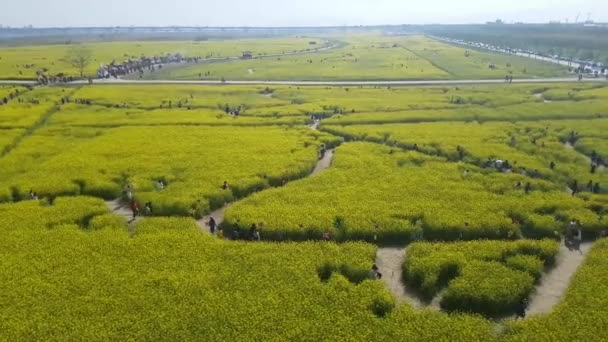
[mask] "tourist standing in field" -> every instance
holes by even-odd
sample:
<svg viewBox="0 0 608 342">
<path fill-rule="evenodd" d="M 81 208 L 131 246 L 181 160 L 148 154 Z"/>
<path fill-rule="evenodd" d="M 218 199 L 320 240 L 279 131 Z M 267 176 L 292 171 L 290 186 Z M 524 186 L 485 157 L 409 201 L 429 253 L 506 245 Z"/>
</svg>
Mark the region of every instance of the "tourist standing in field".
<svg viewBox="0 0 608 342">
<path fill-rule="evenodd" d="M 147 202 L 145 205 L 145 214 L 146 216 L 150 216 L 152 215 L 152 211 L 153 211 L 151 202 Z"/>
<path fill-rule="evenodd" d="M 249 237 L 252 242 L 255 238 L 257 230 L 256 224 L 254 223 L 253 223 L 250 228 L 249 231 Z"/>
<path fill-rule="evenodd" d="M 139 208 L 135 200 L 133 199 L 132 199 L 130 204 L 130 208 L 132 212 L 133 215 L 132 220 L 135 220 L 136 218 L 139 214 Z"/>
<path fill-rule="evenodd" d="M 131 185 L 127 185 L 127 186 L 124 191 L 126 197 L 128 201 L 131 201 L 133 198 L 133 193 L 131 187 Z"/>
<path fill-rule="evenodd" d="M 233 240 L 239 240 L 241 236 L 240 227 L 241 226 L 235 225 L 233 232 L 232 231 L 232 236 Z"/>
<path fill-rule="evenodd" d="M 525 318 L 526 316 L 527 301 L 526 298 L 522 298 L 517 305 L 515 313 L 516 313 L 516 318 Z"/>
<path fill-rule="evenodd" d="M 572 184 L 572 196 L 574 196 L 579 192 L 578 185 L 578 181 L 576 180 L 574 180 Z"/>
</svg>

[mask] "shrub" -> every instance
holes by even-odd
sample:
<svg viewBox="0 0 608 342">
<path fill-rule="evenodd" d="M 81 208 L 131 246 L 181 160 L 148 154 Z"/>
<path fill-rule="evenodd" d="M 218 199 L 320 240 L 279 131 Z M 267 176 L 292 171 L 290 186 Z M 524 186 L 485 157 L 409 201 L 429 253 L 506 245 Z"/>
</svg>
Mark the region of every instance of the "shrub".
<svg viewBox="0 0 608 342">
<path fill-rule="evenodd" d="M 441 306 L 444 310 L 482 313 L 488 315 L 498 315 L 511 313 L 515 310 L 517 305 L 523 298 L 527 298 L 533 288 L 534 280 L 530 274 L 509 268 L 497 262 L 482 262 L 470 261 L 461 270 L 461 275 L 450 282 L 441 300 Z"/>
</svg>

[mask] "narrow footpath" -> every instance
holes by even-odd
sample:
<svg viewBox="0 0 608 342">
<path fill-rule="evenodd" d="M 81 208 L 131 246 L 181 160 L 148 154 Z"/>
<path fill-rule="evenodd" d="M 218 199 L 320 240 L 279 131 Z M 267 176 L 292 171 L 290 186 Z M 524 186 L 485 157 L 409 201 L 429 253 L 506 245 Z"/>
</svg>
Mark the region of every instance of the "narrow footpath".
<svg viewBox="0 0 608 342">
<path fill-rule="evenodd" d="M 581 244 L 580 251 L 570 250 L 561 242 L 560 250 L 554 267 L 544 274 L 539 285 L 535 289 L 529 303 L 527 311 L 529 315 L 548 313 L 561 301 L 570 283 L 571 278 L 583 262 L 592 245 L 590 241 Z M 439 311 L 442 291 L 429 303 L 424 302 L 415 292 L 407 289 L 402 280 L 402 266 L 407 254 L 407 248 L 393 247 L 382 247 L 377 250 L 375 262 L 383 276 L 382 280 L 400 303 L 406 302 L 417 309 L 428 309 Z"/>
<path fill-rule="evenodd" d="M 555 267 L 545 273 L 541 279 L 540 285 L 537 286 L 530 300 L 527 311 L 529 315 L 533 315 L 546 313 L 552 310 L 552 308 L 560 302 L 570 283 L 571 278 L 579 267 L 583 262 L 592 245 L 589 241 L 581 244 L 580 251 L 571 251 L 561 242 L 560 249 L 556 262 Z"/>
<path fill-rule="evenodd" d="M 234 202 L 232 203 L 227 203 L 221 208 L 217 209 L 200 219 L 196 221 L 197 224 L 203 231 L 210 232 L 208 224 L 210 218 L 213 217 L 215 221 L 218 226 L 224 221 L 225 213 L 226 209 L 230 207 Z M 334 156 L 334 150 L 328 150 L 321 159 L 318 160 L 310 176 L 315 175 L 321 172 L 330 167 Z"/>
<path fill-rule="evenodd" d="M 406 302 L 415 308 L 420 309 L 424 308 L 426 306 L 417 295 L 407 290 L 402 280 L 402 266 L 406 256 L 407 250 L 406 248 L 398 247 L 379 247 L 376 254 L 375 262 L 383 276 L 382 279 L 388 288 L 394 295 L 398 302 Z"/>
<path fill-rule="evenodd" d="M 111 212 L 127 221 L 129 225 L 132 225 L 140 219 L 140 215 L 133 220 L 133 215 L 131 210 L 118 199 L 113 200 L 105 201 L 106 206 L 110 209 Z"/>
</svg>

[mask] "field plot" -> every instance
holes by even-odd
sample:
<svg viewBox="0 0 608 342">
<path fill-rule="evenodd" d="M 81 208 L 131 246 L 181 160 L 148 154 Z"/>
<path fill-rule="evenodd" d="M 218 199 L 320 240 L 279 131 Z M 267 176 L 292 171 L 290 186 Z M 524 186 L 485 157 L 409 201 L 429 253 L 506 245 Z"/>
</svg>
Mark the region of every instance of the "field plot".
<svg viewBox="0 0 608 342">
<path fill-rule="evenodd" d="M 264 222 L 264 237 L 271 239 L 283 240 L 319 238 L 327 230 L 338 240 L 363 239 L 368 241 L 403 242 L 419 239 L 449 240 L 487 238 L 514 238 L 521 235 L 554 237 L 565 228 L 567 218 L 571 219 L 578 215 L 591 236 L 605 226 L 583 200 L 571 196 L 563 191 L 564 187 L 539 178 L 532 178 L 516 173 L 507 174 L 485 171 L 471 164 L 449 162 L 442 157 L 429 157 L 417 152 L 401 152 L 397 149 L 366 143 L 347 143 L 337 149 L 334 164 L 320 175 L 291 183 L 284 187 L 255 194 L 227 209 L 226 220 L 229 224 L 246 227 L 252 223 Z M 518 182 L 522 184 L 529 182 L 534 190 L 527 194 L 522 187 L 515 187 Z M 468 175 L 462 176 L 466 169 L 471 171 Z"/>
<path fill-rule="evenodd" d="M 256 40 L 244 39 L 240 40 L 204 41 L 169 41 L 103 42 L 75 44 L 4 47 L 0 48 L 0 79 L 36 79 L 36 71 L 44 71 L 50 75 L 56 75 L 61 73 L 72 76 L 79 76 L 79 70 L 65 59 L 72 49 L 83 49 L 89 52 L 91 56 L 91 63 L 85 68 L 85 75 L 94 75 L 101 64 L 109 65 L 113 60 L 119 63 L 131 59 L 137 59 L 143 56 L 150 57 L 172 54 L 181 54 L 187 57 L 200 57 L 204 58 L 241 56 L 244 51 L 248 51 L 255 55 L 290 53 L 296 51 L 302 51 L 323 46 L 325 41 L 314 38 L 292 38 L 279 38 Z M 314 41 L 315 46 L 309 45 Z"/>
<path fill-rule="evenodd" d="M 519 240 L 510 242 L 486 241 L 478 241 L 451 243 L 415 243 L 408 247 L 408 257 L 403 266 L 405 281 L 429 299 L 435 297 L 446 285 L 446 290 L 442 293 L 440 305 L 445 310 L 483 313 L 490 315 L 497 315 L 515 312 L 519 303 L 530 295 L 536 281 L 541 277 L 544 267 L 552 265 L 558 250 L 557 242 L 550 240 Z"/>
<path fill-rule="evenodd" d="M 300 87 L 294 86 L 96 85 L 40 87 L 20 93 L 0 109 L 0 291 L 0 340 L 148 340 L 273 341 L 296 340 L 335 341 L 527 341 L 546 336 L 552 341 L 602 341 L 608 333 L 606 319 L 606 239 L 597 240 L 580 270 L 570 278 L 586 254 L 561 240 L 572 233 L 572 220 L 579 220 L 585 247 L 606 233 L 608 136 L 608 88 L 598 84 L 509 85 L 441 87 Z M 563 301 L 550 313 L 515 321 L 511 318 L 525 299 L 544 289 L 545 281 L 559 275 L 573 254 L 578 261 L 562 285 L 560 295 L 572 279 Z M 137 204 L 152 203 L 154 211 L 128 223 L 127 189 L 131 190 Z M 218 234 L 210 235 L 206 217 L 214 212 L 221 223 Z M 387 50 L 398 49 L 388 42 L 422 37 L 382 38 Z M 382 279 L 369 272 L 375 261 L 381 267 Z M 261 239 L 249 230 L 254 223 Z"/>
<path fill-rule="evenodd" d="M 342 47 L 319 53 L 254 60 L 210 64 L 171 69 L 149 75 L 152 79 L 191 79 L 270 80 L 307 80 L 311 81 L 344 80 L 391 80 L 503 78 L 507 75 L 518 77 L 546 77 L 563 76 L 567 74 L 566 68 L 519 57 L 468 50 L 436 41 L 422 36 L 389 37 L 383 36 L 348 36 L 340 39 L 345 43 Z"/>
<path fill-rule="evenodd" d="M 64 194 L 88 194 L 110 199 L 119 197 L 123 188 L 129 185 L 133 186 L 138 200 L 142 202 L 151 201 L 157 205 L 157 214 L 173 214 L 188 215 L 192 209 L 198 215 L 252 191 L 288 180 L 301 177 L 311 171 L 314 166 L 317 146 L 324 140 L 324 135 L 305 129 L 268 128 L 264 129 L 242 128 L 223 128 L 203 129 L 195 127 L 171 126 L 159 127 L 77 128 L 52 126 L 39 130 L 21 143 L 19 147 L 0 161 L 5 176 L 1 188 L 10 189 L 16 199 L 24 198 L 29 190 L 33 189 L 42 196 L 56 196 Z M 168 185 L 162 192 L 155 189 L 155 183 L 160 179 Z M 219 189 L 225 179 L 232 185 L 231 191 Z"/>
<path fill-rule="evenodd" d="M 566 74 L 566 69 L 562 66 L 549 63 L 544 63 L 527 58 L 497 53 L 484 52 L 476 50 L 470 50 L 419 36 L 410 38 L 405 46 L 417 55 L 429 61 L 439 68 L 448 71 L 453 78 L 504 78 L 507 74 L 518 78 L 541 77 L 552 77 Z"/>
<path fill-rule="evenodd" d="M 606 333 L 606 307 L 608 300 L 603 294 L 608 292 L 607 282 L 608 276 L 608 238 L 597 241 L 584 262 L 575 275 L 563 300 L 552 312 L 546 315 L 539 315 L 523 321 L 512 322 L 506 330 L 505 341 L 530 341 L 542 336 L 548 340 L 565 341 L 601 341 L 605 339 Z M 577 325 L 576 329 L 571 328 L 572 323 Z"/>
<path fill-rule="evenodd" d="M 0 129 L 0 151 L 2 151 L 2 153 L 7 150 L 8 146 L 12 144 L 15 140 L 18 137 L 22 135 L 26 131 L 23 129 L 7 129 L 4 128 Z"/>
<path fill-rule="evenodd" d="M 602 172 L 591 172 L 589 158 L 565 146 L 561 139 L 569 134 L 578 121 L 543 121 L 532 123 L 509 123 L 495 122 L 482 124 L 453 122 L 408 124 L 392 124 L 379 126 L 371 125 L 325 126 L 325 130 L 332 133 L 339 134 L 353 140 L 363 139 L 378 142 L 383 142 L 411 149 L 417 149 L 431 155 L 440 155 L 455 161 L 461 160 L 476 165 L 481 168 L 488 168 L 491 160 L 506 160 L 513 164 L 513 172 L 525 172 L 536 177 L 564 183 L 577 179 L 586 181 L 588 176 L 607 182 L 607 175 Z M 608 120 L 600 119 L 592 121 L 597 128 L 608 129 Z M 447 136 L 440 134 L 447 131 L 454 132 Z"/>
<path fill-rule="evenodd" d="M 323 92 L 319 89 L 317 97 L 331 100 L 338 113 L 326 113 L 333 115 L 323 123 L 330 125 L 370 124 L 451 121 L 531 121 L 547 119 L 591 119 L 608 117 L 608 88 L 603 85 L 540 85 L 519 85 L 515 87 L 494 86 L 446 87 L 412 88 L 387 88 L 383 89 L 351 88 L 343 93 L 337 88 Z M 567 94 L 558 98 L 555 94 Z"/>
<path fill-rule="evenodd" d="M 219 240 L 201 233 L 191 220 L 179 219 L 146 219 L 135 226 L 133 236 L 129 237 L 122 225 L 109 216 L 102 201 L 85 197 L 57 198 L 52 206 L 42 205 L 35 201 L 0 205 L 1 258 L 0 337 L 9 340 L 38 339 L 78 339 L 97 340 L 118 339 L 155 340 L 159 339 L 224 341 L 229 340 L 279 340 L 290 339 L 386 341 L 391 339 L 406 340 L 423 332 L 432 340 L 446 340 L 448 336 L 469 341 L 488 341 L 491 324 L 478 317 L 414 311 L 407 306 L 395 307 L 393 298 L 379 280 L 365 280 L 374 255 L 375 246 L 358 243 L 336 244 L 332 243 L 252 244 Z"/>
</svg>

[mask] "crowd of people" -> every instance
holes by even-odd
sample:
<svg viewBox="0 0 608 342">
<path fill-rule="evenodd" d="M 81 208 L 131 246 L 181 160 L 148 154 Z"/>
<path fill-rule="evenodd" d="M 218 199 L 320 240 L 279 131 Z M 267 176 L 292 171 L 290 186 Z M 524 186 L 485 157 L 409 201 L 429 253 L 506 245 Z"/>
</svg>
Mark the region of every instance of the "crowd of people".
<svg viewBox="0 0 608 342">
<path fill-rule="evenodd" d="M 45 85 L 63 83 L 69 83 L 74 81 L 74 77 L 72 76 L 68 76 L 62 73 L 59 74 L 54 76 L 45 74 L 43 71 L 38 71 L 36 74 L 36 83 L 39 85 Z"/>
<path fill-rule="evenodd" d="M 162 56 L 146 57 L 146 56 L 136 59 L 132 59 L 122 62 L 113 61 L 109 64 L 100 66 L 97 72 L 97 77 L 101 79 L 106 78 L 117 78 L 121 76 L 125 76 L 130 74 L 137 73 L 141 76 L 146 71 L 154 72 L 162 69 L 164 64 L 175 63 L 180 63 L 184 62 L 189 63 L 198 63 L 203 57 L 186 57 L 179 53 L 174 54 L 169 54 Z"/>
<path fill-rule="evenodd" d="M 68 96 L 65 96 L 60 99 L 61 104 L 67 104 L 72 103 L 84 105 L 93 105 L 92 100 L 88 99 L 81 99 L 79 98 L 73 99 Z"/>
<path fill-rule="evenodd" d="M 22 94 L 21 93 L 18 88 L 15 91 L 11 92 L 0 100 L 0 106 L 8 104 L 9 102 L 10 101 L 16 98 L 21 102 L 22 99 L 18 96 Z"/>
</svg>

